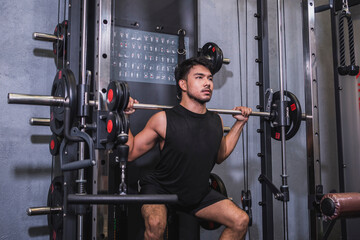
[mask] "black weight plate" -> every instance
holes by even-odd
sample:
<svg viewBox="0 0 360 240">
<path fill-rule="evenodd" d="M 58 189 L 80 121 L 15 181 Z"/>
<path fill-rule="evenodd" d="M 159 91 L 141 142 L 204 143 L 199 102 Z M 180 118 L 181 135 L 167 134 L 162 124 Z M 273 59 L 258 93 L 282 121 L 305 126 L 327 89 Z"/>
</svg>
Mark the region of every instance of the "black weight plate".
<svg viewBox="0 0 360 240">
<path fill-rule="evenodd" d="M 211 188 L 217 191 L 227 197 L 227 193 L 224 182 L 222 180 L 219 176 L 213 173 L 211 173 L 209 179 L 209 184 Z M 201 226 L 202 227 L 207 230 L 213 230 L 217 229 L 222 225 L 218 223 L 213 221 L 207 221 L 203 220 L 199 222 Z"/>
<path fill-rule="evenodd" d="M 62 106 L 50 106 L 50 125 L 51 131 L 55 134 L 59 136 L 63 134 L 64 124 L 64 107 Z M 65 88 L 62 74 L 64 73 L 61 69 L 60 71 L 58 71 L 54 79 L 51 92 L 51 96 L 61 97 L 65 97 Z"/>
<path fill-rule="evenodd" d="M 63 72 L 63 77 L 65 82 L 66 88 L 66 97 L 68 100 L 68 106 L 69 106 L 71 110 L 70 112 L 71 114 L 70 118 L 72 121 L 77 112 L 77 86 L 76 79 L 73 73 L 70 69 L 64 69 Z"/>
<path fill-rule="evenodd" d="M 55 27 L 54 34 L 55 36 L 62 37 L 63 40 L 59 40 L 54 42 L 53 45 L 53 51 L 56 56 L 60 58 L 61 58 L 64 56 L 64 52 L 65 50 L 65 58 L 66 56 L 66 46 L 64 50 L 64 39 L 67 37 L 67 33 L 68 23 L 66 20 L 61 23 L 60 23 Z M 66 40 L 65 41 L 66 43 Z"/>
<path fill-rule="evenodd" d="M 64 196 L 63 185 L 63 176 L 59 176 L 54 178 L 50 186 L 48 194 L 47 205 L 49 207 L 63 207 L 63 200 Z M 63 214 L 64 213 L 60 212 L 56 214 L 49 214 L 48 217 L 48 225 L 50 232 L 50 239 L 53 240 L 60 240 L 62 239 L 63 227 Z"/>
<path fill-rule="evenodd" d="M 202 47 L 201 54 L 203 56 L 208 57 L 211 62 L 212 66 L 211 72 L 214 74 L 218 72 L 221 68 L 223 63 L 223 54 L 221 49 L 216 44 L 212 42 L 208 42 Z"/>
<path fill-rule="evenodd" d="M 122 88 L 122 93 L 123 93 L 121 105 L 119 109 L 119 111 L 124 111 L 127 107 L 129 100 L 129 96 L 130 96 L 128 84 L 125 82 L 120 82 L 120 84 Z"/>
<path fill-rule="evenodd" d="M 64 71 L 60 70 L 56 73 L 56 75 L 54 79 L 51 91 L 51 96 L 60 97 L 61 97 L 65 98 L 66 94 L 65 93 L 65 87 L 66 89 L 65 83 L 63 77 L 63 72 Z M 64 119 L 64 108 L 61 106 L 50 106 L 51 111 L 53 114 L 54 118 L 55 118 L 60 121 L 63 121 Z"/>
<path fill-rule="evenodd" d="M 121 130 L 120 122 L 120 118 L 117 112 L 115 111 L 111 112 L 109 112 L 107 116 L 106 126 L 107 134 L 107 138 L 108 142 L 115 142 L 117 137 Z"/>
<path fill-rule="evenodd" d="M 71 108 L 71 114 L 70 118 L 72 121 L 77 109 L 76 101 L 77 103 L 76 81 L 74 75 L 71 70 L 67 69 L 60 69 L 57 73 L 54 80 L 51 92 L 51 96 L 61 97 L 66 99 L 68 101 L 67 105 Z M 63 136 L 64 122 L 64 105 L 62 106 L 50 106 L 50 128 L 53 133 L 59 136 Z"/>
<path fill-rule="evenodd" d="M 60 145 L 61 143 L 61 139 L 54 134 L 53 133 L 50 139 L 49 145 L 49 149 L 52 156 L 56 156 L 59 152 Z"/>
<path fill-rule="evenodd" d="M 107 91 L 107 104 L 109 111 L 116 111 L 121 103 L 121 100 L 123 95 L 122 88 L 119 82 L 117 81 L 111 81 L 108 86 Z"/>
<path fill-rule="evenodd" d="M 288 140 L 292 138 L 296 134 L 300 127 L 302 119 L 302 112 L 300 103 L 296 96 L 292 93 L 288 91 L 284 91 L 285 99 L 287 102 L 288 100 L 289 111 L 290 125 L 285 127 L 285 139 Z M 272 138 L 276 140 L 281 141 L 281 127 L 276 126 L 276 127 L 272 126 L 271 129 L 271 134 Z M 273 102 L 280 101 L 280 92 L 278 91 L 273 94 Z"/>
</svg>

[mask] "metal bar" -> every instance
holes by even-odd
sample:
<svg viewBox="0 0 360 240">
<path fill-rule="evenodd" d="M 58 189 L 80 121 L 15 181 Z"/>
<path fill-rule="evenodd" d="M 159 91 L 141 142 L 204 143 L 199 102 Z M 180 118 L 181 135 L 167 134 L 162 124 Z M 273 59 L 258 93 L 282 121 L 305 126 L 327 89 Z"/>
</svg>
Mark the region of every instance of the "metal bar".
<svg viewBox="0 0 360 240">
<path fill-rule="evenodd" d="M 29 125 L 38 126 L 50 126 L 50 118 L 30 118 L 29 123 L 31 124 Z"/>
<path fill-rule="evenodd" d="M 48 41 L 52 42 L 61 41 L 63 40 L 63 36 L 61 37 L 55 36 L 57 35 L 43 33 L 35 32 L 33 34 L 33 39 L 38 40 L 44 41 Z"/>
<path fill-rule="evenodd" d="M 80 84 L 87 84 L 87 80 L 90 81 L 87 77 L 87 61 L 86 63 L 87 51 L 87 5 L 88 1 L 84 0 L 82 7 L 82 17 L 81 40 L 82 38 L 81 47 L 81 75 Z M 81 214 L 77 214 L 77 240 L 83 240 L 84 224 L 84 216 Z M 85 194 L 85 184 L 84 169 L 78 169 L 78 194 Z M 79 146 L 79 161 L 82 162 L 85 160 L 85 143 L 80 141 Z M 82 125 L 86 125 L 86 119 L 83 115 L 80 120 Z M 85 99 L 86 99 L 86 96 L 80 96 Z M 85 132 L 85 129 L 81 129 L 81 131 Z M 85 106 L 78 106 L 82 108 Z M 87 104 L 86 100 L 84 104 Z"/>
<path fill-rule="evenodd" d="M 153 110 L 163 110 L 172 108 L 172 106 L 163 105 L 147 104 L 134 104 L 134 109 Z M 235 110 L 217 109 L 208 109 L 209 111 L 216 112 L 220 114 L 241 114 L 241 111 Z M 251 115 L 253 116 L 270 117 L 270 113 L 268 112 L 252 112 Z"/>
<path fill-rule="evenodd" d="M 25 104 L 36 105 L 55 106 L 60 106 L 64 105 L 65 101 L 66 100 L 62 97 L 58 97 L 41 95 L 20 94 L 13 93 L 9 93 L 8 96 L 8 103 L 11 104 Z"/>
<path fill-rule="evenodd" d="M 323 226 L 321 216 L 320 218 L 318 212 L 313 203 L 319 200 L 315 197 L 321 194 L 321 170 L 320 147 L 318 96 L 318 80 L 316 72 L 316 46 L 315 23 L 315 0 L 302 0 L 303 10 L 303 47 L 304 67 L 305 111 L 306 115 L 312 116 L 312 118 L 306 120 L 306 131 L 307 169 L 309 203 L 309 239 L 317 240 L 322 239 Z"/>
<path fill-rule="evenodd" d="M 91 159 L 87 159 L 89 160 L 76 161 L 68 163 L 62 165 L 61 170 L 64 171 L 69 171 L 82 169 L 94 166 L 96 164 L 95 160 Z"/>
<path fill-rule="evenodd" d="M 259 99 L 261 105 L 266 106 L 267 102 L 265 95 L 266 90 L 270 88 L 269 65 L 269 42 L 268 1 L 257 0 L 257 13 L 253 16 L 258 18 L 257 24 L 258 28 L 258 57 L 262 61 L 258 61 L 259 67 Z M 258 132 L 261 134 L 261 174 L 267 177 L 272 182 L 272 164 L 271 131 L 270 125 L 264 118 L 260 118 L 260 128 Z M 273 240 L 274 238 L 273 204 L 273 198 L 271 190 L 268 188 L 266 184 L 261 184 L 262 195 L 260 205 L 262 209 L 262 224 L 263 240 Z"/>
<path fill-rule="evenodd" d="M 337 36 L 336 9 L 332 8 L 330 12 L 331 28 L 332 42 L 333 64 L 334 89 L 335 101 L 336 130 L 337 140 L 338 166 L 339 188 L 339 192 L 345 192 L 345 169 L 343 149 L 342 130 L 342 118 L 340 97 L 340 93 L 341 89 L 338 72 L 337 70 L 338 66 L 338 57 Z M 342 239 L 347 240 L 347 224 L 345 219 L 340 219 L 341 229 L 341 233 Z M 330 0 L 330 5 L 336 4 L 335 0 Z"/>
<path fill-rule="evenodd" d="M 49 126 L 50 124 L 50 118 L 31 118 L 29 121 L 31 125 L 45 126 Z M 311 120 L 312 118 L 312 116 L 307 115 L 303 113 L 302 116 L 302 121 Z M 224 131 L 229 131 L 230 127 L 224 127 Z M 141 109 L 140 107 L 139 109 Z M 157 107 L 156 109 L 158 109 Z"/>
<path fill-rule="evenodd" d="M 67 199 L 69 203 L 80 204 L 147 204 L 152 203 L 150 204 L 169 203 L 177 203 L 178 199 L 177 194 L 157 194 L 135 195 L 88 195 L 83 195 L 69 194 Z"/>
<path fill-rule="evenodd" d="M 288 175 L 287 174 L 286 158 L 285 129 L 285 115 L 284 92 L 284 84 L 286 81 L 286 57 L 285 53 L 286 48 L 285 43 L 285 38 L 284 15 L 284 1 L 278 0 L 277 3 L 277 9 L 278 31 L 278 35 L 279 57 L 279 70 L 280 92 L 280 114 L 281 118 L 280 122 L 281 128 L 281 150 L 282 168 L 282 172 L 281 176 L 282 180 L 282 185 L 283 189 L 288 189 L 287 180 Z M 288 199 L 286 196 L 283 202 L 283 226 L 284 240 L 289 239 L 288 232 L 288 207 L 287 205 Z"/>
<path fill-rule="evenodd" d="M 325 4 L 327 5 L 323 5 L 316 7 L 315 8 L 315 13 L 317 13 L 332 9 L 333 7 L 333 5 L 331 4 Z"/>
<path fill-rule="evenodd" d="M 28 208 L 27 210 L 27 214 L 28 216 L 41 215 L 56 214 L 62 211 L 62 207 L 49 207 L 45 206 L 47 207 L 36 207 Z"/>
<path fill-rule="evenodd" d="M 226 65 L 230 64 L 230 62 L 231 62 L 229 58 L 223 58 L 223 64 L 227 64 Z"/>
</svg>

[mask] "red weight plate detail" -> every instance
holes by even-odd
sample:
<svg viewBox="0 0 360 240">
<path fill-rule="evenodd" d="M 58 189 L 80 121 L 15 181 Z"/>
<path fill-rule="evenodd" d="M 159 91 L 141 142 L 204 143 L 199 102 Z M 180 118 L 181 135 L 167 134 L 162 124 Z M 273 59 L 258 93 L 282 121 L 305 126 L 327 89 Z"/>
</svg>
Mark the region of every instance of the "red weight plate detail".
<svg viewBox="0 0 360 240">
<path fill-rule="evenodd" d="M 275 137 L 275 139 L 280 139 L 281 136 L 279 132 L 276 132 Z"/>
<path fill-rule="evenodd" d="M 110 133 L 112 132 L 113 128 L 113 124 L 112 120 L 109 120 L 107 124 L 107 132 Z"/>
<path fill-rule="evenodd" d="M 55 141 L 53 140 L 51 140 L 50 145 L 51 150 L 54 150 L 55 146 Z"/>
<path fill-rule="evenodd" d="M 292 110 L 290 111 L 294 111 L 298 108 L 296 108 L 296 105 L 295 103 L 291 104 L 290 108 Z"/>
<path fill-rule="evenodd" d="M 212 51 L 215 52 L 216 50 L 215 46 L 214 48 L 213 46 Z"/>
<path fill-rule="evenodd" d="M 55 240 L 56 240 L 56 232 L 57 231 L 53 230 L 52 239 Z"/>
<path fill-rule="evenodd" d="M 58 79 L 62 79 L 62 71 L 60 69 Z"/>
<path fill-rule="evenodd" d="M 113 99 L 113 91 L 111 88 L 108 92 L 107 96 L 108 98 L 109 103 L 111 103 Z"/>
</svg>

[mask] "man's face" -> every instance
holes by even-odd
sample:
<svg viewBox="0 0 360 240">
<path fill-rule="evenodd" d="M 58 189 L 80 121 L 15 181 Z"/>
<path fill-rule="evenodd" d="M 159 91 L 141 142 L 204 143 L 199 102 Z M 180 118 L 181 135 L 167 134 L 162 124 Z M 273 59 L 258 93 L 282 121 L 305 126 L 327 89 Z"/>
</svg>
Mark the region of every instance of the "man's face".
<svg viewBox="0 0 360 240">
<path fill-rule="evenodd" d="M 210 71 L 205 67 L 201 65 L 194 65 L 190 70 L 187 77 L 187 80 L 182 80 L 184 84 L 185 88 L 185 90 L 189 98 L 193 99 L 199 102 L 200 103 L 205 103 L 209 101 L 210 101 L 212 95 L 213 87 L 213 77 Z"/>
</svg>

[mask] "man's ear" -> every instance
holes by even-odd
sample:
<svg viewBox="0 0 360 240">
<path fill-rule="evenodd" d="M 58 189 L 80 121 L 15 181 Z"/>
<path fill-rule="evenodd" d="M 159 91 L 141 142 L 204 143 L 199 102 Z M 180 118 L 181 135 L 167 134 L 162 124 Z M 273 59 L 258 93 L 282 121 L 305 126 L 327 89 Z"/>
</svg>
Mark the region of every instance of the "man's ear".
<svg viewBox="0 0 360 240">
<path fill-rule="evenodd" d="M 186 91 L 187 89 L 187 84 L 186 80 L 182 79 L 180 79 L 179 82 L 179 87 L 180 87 L 182 91 Z"/>
</svg>

